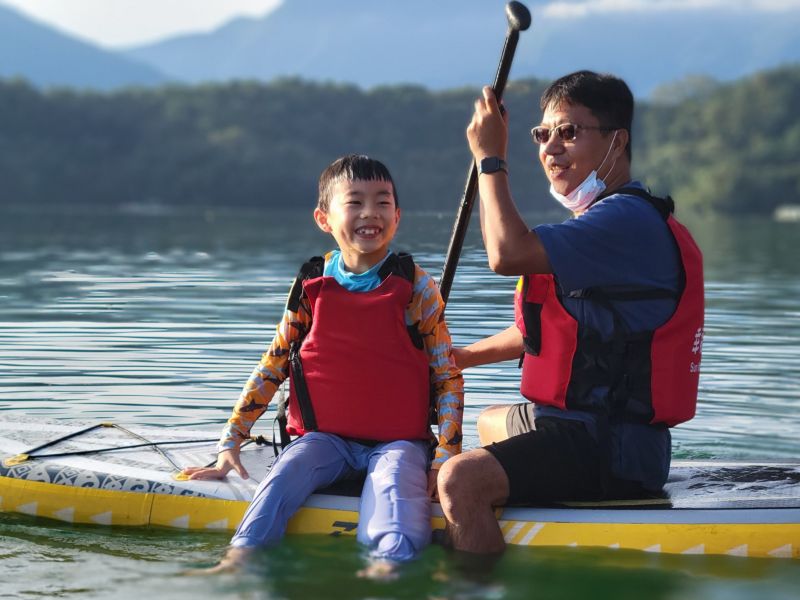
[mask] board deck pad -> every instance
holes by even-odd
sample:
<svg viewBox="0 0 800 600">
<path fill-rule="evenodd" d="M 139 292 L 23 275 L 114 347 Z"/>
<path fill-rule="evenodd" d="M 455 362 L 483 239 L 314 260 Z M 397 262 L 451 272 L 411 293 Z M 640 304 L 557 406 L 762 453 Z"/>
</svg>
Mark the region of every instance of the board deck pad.
<svg viewBox="0 0 800 600">
<path fill-rule="evenodd" d="M 174 479 L 175 467 L 151 448 L 121 449 L 89 455 L 31 459 L 16 465 L 6 466 L 7 459 L 32 448 L 87 427 L 85 423 L 28 423 L 0 419 L 0 476 L 55 484 L 104 489 L 206 497 L 249 501 L 257 484 L 264 478 L 274 458 L 272 446 L 257 446 L 254 442 L 242 448 L 242 462 L 252 477 L 246 481 L 233 474 L 224 482 L 178 481 Z M 663 494 L 634 500 L 610 500 L 599 502 L 575 502 L 553 503 L 542 506 L 567 506 L 575 508 L 630 508 L 638 506 L 649 509 L 800 508 L 800 465 L 779 463 L 758 465 L 747 463 L 675 461 Z M 156 444 L 171 443 L 159 447 L 180 467 L 208 465 L 216 460 L 217 432 L 166 427 L 129 427 L 131 431 Z M 115 428 L 104 427 L 37 452 L 38 455 L 114 448 L 143 442 Z M 360 481 L 344 481 L 325 490 L 338 495 L 357 496 L 360 492 Z"/>
</svg>

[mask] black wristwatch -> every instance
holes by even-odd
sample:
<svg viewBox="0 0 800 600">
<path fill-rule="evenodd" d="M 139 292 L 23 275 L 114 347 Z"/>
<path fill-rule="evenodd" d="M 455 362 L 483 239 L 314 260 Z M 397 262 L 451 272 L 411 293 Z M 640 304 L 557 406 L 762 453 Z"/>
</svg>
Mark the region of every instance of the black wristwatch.
<svg viewBox="0 0 800 600">
<path fill-rule="evenodd" d="M 508 174 L 508 170 L 506 161 L 496 156 L 484 157 L 479 163 L 478 168 L 478 174 L 488 174 L 502 171 Z"/>
</svg>

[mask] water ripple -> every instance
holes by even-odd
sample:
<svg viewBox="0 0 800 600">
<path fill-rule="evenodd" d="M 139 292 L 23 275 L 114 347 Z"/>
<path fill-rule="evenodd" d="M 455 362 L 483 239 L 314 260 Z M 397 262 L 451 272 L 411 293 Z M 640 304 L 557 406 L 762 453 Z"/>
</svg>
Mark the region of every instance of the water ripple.
<svg viewBox="0 0 800 600">
<path fill-rule="evenodd" d="M 250 370 L 270 340 L 285 301 L 288 286 L 302 260 L 327 248 L 328 241 L 272 230 L 272 250 L 266 250 L 262 232 L 220 238 L 207 231 L 183 240 L 184 248 L 166 243 L 151 245 L 128 238 L 118 244 L 91 237 L 62 246 L 36 242 L 0 246 L 0 410 L 67 419 L 114 419 L 122 422 L 167 425 L 222 425 Z M 677 457 L 702 457 L 756 459 L 800 457 L 800 315 L 800 280 L 790 264 L 783 271 L 763 268 L 732 256 L 743 267 L 736 272 L 714 248 L 715 240 L 711 237 L 699 241 L 712 249 L 708 253 L 707 314 L 700 402 L 696 419 L 673 430 Z M 513 320 L 512 300 L 515 280 L 490 274 L 476 232 L 470 232 L 447 309 L 448 321 L 455 343 L 462 346 L 506 328 Z M 519 401 L 517 361 L 475 368 L 466 373 L 465 446 L 476 446 L 475 420 L 483 407 Z M 443 225 L 404 217 L 404 244 L 421 249 L 414 258 L 438 278 L 443 259 L 443 242 L 432 243 L 431 228 Z M 761 253 L 752 260 L 767 260 Z"/>
</svg>

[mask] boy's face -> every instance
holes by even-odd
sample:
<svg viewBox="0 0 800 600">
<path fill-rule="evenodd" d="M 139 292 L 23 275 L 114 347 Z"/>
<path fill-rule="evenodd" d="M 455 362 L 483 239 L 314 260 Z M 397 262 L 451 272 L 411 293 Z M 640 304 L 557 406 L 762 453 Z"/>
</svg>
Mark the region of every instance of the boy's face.
<svg viewBox="0 0 800 600">
<path fill-rule="evenodd" d="M 364 272 L 384 258 L 397 229 L 400 217 L 400 210 L 396 207 L 392 182 L 377 180 L 340 180 L 335 184 L 327 213 L 318 208 L 314 212 L 314 217 L 320 229 L 333 235 L 341 251 L 346 267 L 353 272 Z"/>
</svg>

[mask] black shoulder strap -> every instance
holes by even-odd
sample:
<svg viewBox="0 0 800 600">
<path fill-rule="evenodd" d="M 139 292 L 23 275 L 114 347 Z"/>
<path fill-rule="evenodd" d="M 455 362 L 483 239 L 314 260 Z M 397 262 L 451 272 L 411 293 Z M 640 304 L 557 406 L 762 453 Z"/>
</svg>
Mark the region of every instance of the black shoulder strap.
<svg viewBox="0 0 800 600">
<path fill-rule="evenodd" d="M 650 203 L 661 215 L 664 220 L 668 219 L 669 215 L 674 213 L 675 207 L 673 199 L 669 196 L 662 198 L 652 195 L 649 192 L 637 187 L 624 187 L 613 191 L 612 194 L 620 194 L 636 196 Z"/>
<path fill-rule="evenodd" d="M 287 309 L 293 312 L 298 312 L 303 292 L 302 284 L 306 280 L 321 276 L 324 271 L 324 258 L 316 255 L 302 265 L 292 285 L 287 302 Z M 287 406 L 288 398 L 284 397 L 278 402 L 275 420 L 278 424 L 281 448 L 285 448 L 291 440 L 286 428 L 287 422 Z M 293 385 L 303 385 L 304 381 L 300 382 L 295 372 L 296 368 L 295 362 L 299 362 L 298 352 L 301 341 L 291 343 L 289 360 L 290 376 L 298 380 Z M 277 448 L 273 433 L 273 447 L 277 454 Z"/>
<path fill-rule="evenodd" d="M 392 274 L 399 276 L 414 284 L 415 266 L 412 255 L 408 253 L 402 252 L 397 254 L 393 253 L 385 260 L 378 273 L 381 280 L 383 280 L 387 277 Z"/>
<path fill-rule="evenodd" d="M 413 299 L 413 287 L 416 269 L 412 254 L 402 252 L 397 254 L 392 253 L 386 260 L 379 271 L 379 275 L 382 281 L 391 274 L 399 276 L 408 281 L 412 284 L 412 290 L 409 302 Z M 424 347 L 424 342 L 417 323 L 411 325 L 407 325 L 407 330 L 413 344 L 418 349 L 422 350 Z"/>
<path fill-rule="evenodd" d="M 291 288 L 287 302 L 287 308 L 293 312 L 298 312 L 300 299 L 303 291 L 302 284 L 305 280 L 321 276 L 324 269 L 324 257 L 316 256 L 310 259 L 302 265 L 296 278 Z"/>
</svg>

